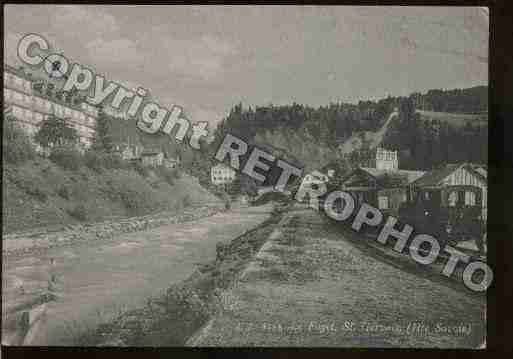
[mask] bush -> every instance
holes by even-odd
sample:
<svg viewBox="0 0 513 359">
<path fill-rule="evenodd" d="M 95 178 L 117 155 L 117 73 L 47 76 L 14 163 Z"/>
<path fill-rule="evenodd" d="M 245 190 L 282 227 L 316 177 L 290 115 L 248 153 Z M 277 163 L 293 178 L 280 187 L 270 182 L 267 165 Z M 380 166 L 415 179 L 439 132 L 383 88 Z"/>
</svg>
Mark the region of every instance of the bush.
<svg viewBox="0 0 513 359">
<path fill-rule="evenodd" d="M 149 171 L 147 167 L 143 166 L 141 162 L 137 161 L 132 164 L 133 169 L 140 175 L 143 177 L 148 177 L 149 175 Z"/>
<path fill-rule="evenodd" d="M 89 150 L 84 154 L 84 159 L 86 166 L 93 170 L 100 173 L 102 169 L 122 169 L 127 168 L 127 162 L 123 160 L 119 154 L 113 153 L 98 152 L 93 150 Z"/>
<path fill-rule="evenodd" d="M 87 167 L 97 172 L 101 172 L 102 168 L 102 164 L 101 157 L 98 152 L 90 150 L 88 150 L 84 155 L 84 162 Z"/>
<path fill-rule="evenodd" d="M 86 207 L 82 204 L 80 204 L 67 211 L 70 216 L 80 221 L 86 221 L 88 216 L 87 217 L 87 212 Z"/>
<path fill-rule="evenodd" d="M 71 193 L 70 188 L 64 185 L 58 188 L 60 189 L 57 190 L 57 194 L 62 198 L 69 200 L 71 196 Z"/>
<path fill-rule="evenodd" d="M 19 164 L 35 158 L 36 152 L 29 138 L 22 129 L 15 124 L 12 119 L 5 119 L 3 126 L 3 136 L 2 149 L 4 158 L 8 163 Z"/>
<path fill-rule="evenodd" d="M 106 153 L 102 154 L 102 164 L 104 168 L 109 169 L 122 169 L 127 168 L 127 162 L 123 160 L 121 156 L 119 154 L 113 153 Z"/>
<path fill-rule="evenodd" d="M 161 177 L 163 177 L 168 184 L 173 185 L 174 185 L 175 181 L 175 180 L 180 178 L 180 174 L 178 170 L 176 169 L 170 169 L 163 166 L 158 167 L 158 173 L 159 173 Z"/>
<path fill-rule="evenodd" d="M 15 179 L 14 183 L 22 190 L 29 195 L 34 197 L 42 202 L 46 201 L 48 197 L 48 193 L 41 187 L 41 183 L 34 178 L 21 176 Z"/>
<path fill-rule="evenodd" d="M 184 198 L 183 196 L 182 203 L 183 207 L 187 207 L 191 205 L 192 203 L 190 196 L 187 194 Z"/>
<path fill-rule="evenodd" d="M 82 165 L 83 161 L 83 157 L 79 151 L 73 146 L 62 146 L 60 147 L 56 147 L 52 149 L 49 159 L 56 164 L 64 169 L 71 170 L 78 170 Z"/>
<path fill-rule="evenodd" d="M 163 200 L 159 194 L 153 189 L 149 183 L 143 180 L 133 172 L 119 170 L 111 173 L 111 175 L 107 182 L 109 185 L 108 194 L 115 200 L 120 200 L 127 209 L 136 214 L 145 212 L 161 208 Z"/>
</svg>

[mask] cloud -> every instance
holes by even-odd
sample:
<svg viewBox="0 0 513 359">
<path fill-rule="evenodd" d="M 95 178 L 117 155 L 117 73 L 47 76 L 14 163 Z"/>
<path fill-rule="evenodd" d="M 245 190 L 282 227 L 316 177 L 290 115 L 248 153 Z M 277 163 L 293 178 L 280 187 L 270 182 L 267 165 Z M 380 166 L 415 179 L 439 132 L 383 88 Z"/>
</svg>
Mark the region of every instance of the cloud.
<svg viewBox="0 0 513 359">
<path fill-rule="evenodd" d="M 127 67 L 132 67 L 140 64 L 143 60 L 143 56 L 138 52 L 137 45 L 134 41 L 122 38 L 111 40 L 106 40 L 102 38 L 98 38 L 87 43 L 85 46 L 91 59 L 93 59 L 95 63 L 100 63 L 106 65 L 111 65 Z"/>
<path fill-rule="evenodd" d="M 17 65 L 20 61 L 17 56 L 17 48 L 19 40 L 21 39 L 23 35 L 19 33 L 7 32 L 4 36 L 4 63 L 12 65 Z"/>
<path fill-rule="evenodd" d="M 195 107 L 186 110 L 191 114 L 187 117 L 193 122 L 209 122 L 209 129 L 213 128 L 222 120 L 223 116 L 219 111 L 213 110 L 208 108 L 200 107 Z"/>
<path fill-rule="evenodd" d="M 162 59 L 165 55 L 165 59 L 168 63 L 168 67 L 174 74 L 183 75 L 187 77 L 199 78 L 203 80 L 210 80 L 218 77 L 225 71 L 225 61 L 228 57 L 237 53 L 237 49 L 230 43 L 224 40 L 211 36 L 204 36 L 196 39 L 175 39 L 167 40 L 163 45 L 161 57 Z"/>
<path fill-rule="evenodd" d="M 52 27 L 60 29 L 65 36 L 67 32 L 73 33 L 72 29 L 80 29 L 81 35 L 83 37 L 88 35 L 99 36 L 104 36 L 119 31 L 119 26 L 115 18 L 111 15 L 101 10 L 101 7 L 97 6 L 60 5 L 62 6 L 56 6 L 53 15 L 53 20 Z"/>
</svg>

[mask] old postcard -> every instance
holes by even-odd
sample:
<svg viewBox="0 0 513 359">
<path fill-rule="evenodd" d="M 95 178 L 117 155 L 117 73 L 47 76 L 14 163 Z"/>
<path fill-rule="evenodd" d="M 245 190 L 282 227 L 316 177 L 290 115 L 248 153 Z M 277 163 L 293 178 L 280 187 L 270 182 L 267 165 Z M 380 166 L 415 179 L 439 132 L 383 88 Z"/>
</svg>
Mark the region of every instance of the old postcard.
<svg viewBox="0 0 513 359">
<path fill-rule="evenodd" d="M 432 348 L 486 349 L 486 291 L 493 282 L 493 266 L 487 257 L 488 89 L 489 11 L 484 7 L 334 6 L 22 5 L 4 6 L 2 262 L 2 346 L 271 347 Z"/>
</svg>

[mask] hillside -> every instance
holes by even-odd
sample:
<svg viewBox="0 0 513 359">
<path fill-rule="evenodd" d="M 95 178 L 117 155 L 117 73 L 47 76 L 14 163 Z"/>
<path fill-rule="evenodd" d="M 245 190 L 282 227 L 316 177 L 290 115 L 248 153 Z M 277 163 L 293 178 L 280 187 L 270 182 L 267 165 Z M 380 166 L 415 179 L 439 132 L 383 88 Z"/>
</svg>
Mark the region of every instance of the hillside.
<svg viewBox="0 0 513 359">
<path fill-rule="evenodd" d="M 429 90 L 426 94 L 414 93 L 407 97 L 389 97 L 376 101 L 361 101 L 357 104 L 334 103 L 316 108 L 295 104 L 284 106 L 268 106 L 243 108 L 242 104 L 234 106 L 228 115 L 217 128 L 216 133 L 217 143 L 228 132 L 262 148 L 278 148 L 282 153 L 281 158 L 292 158 L 308 171 L 324 167 L 327 163 L 342 162 L 339 167 L 349 168 L 366 161 L 370 150 L 380 145 L 400 151 L 400 159 L 401 167 L 407 169 L 430 169 L 444 163 L 466 161 L 483 163 L 487 161 L 488 101 L 488 86 L 479 86 L 467 89 L 441 90 Z"/>
<path fill-rule="evenodd" d="M 451 113 L 445 112 L 428 111 L 420 110 L 415 111 L 420 114 L 420 119 L 427 121 L 434 121 L 436 120 L 448 123 L 456 127 L 463 127 L 468 125 L 473 126 L 488 126 L 488 113 L 474 114 Z"/>
<path fill-rule="evenodd" d="M 351 137 L 339 146 L 338 151 L 343 155 L 347 155 L 356 150 L 362 149 L 364 146 L 368 146 L 370 149 L 375 148 L 381 145 L 386 134 L 389 128 L 392 121 L 399 116 L 398 111 L 393 111 L 388 117 L 384 124 L 379 130 L 375 131 L 366 131 L 358 132 L 354 133 Z"/>
<path fill-rule="evenodd" d="M 2 216 L 4 233 L 44 226 L 60 226 L 80 222 L 92 222 L 122 217 L 147 214 L 165 210 L 182 210 L 185 206 L 204 205 L 218 201 L 218 199 L 198 184 L 197 180 L 185 174 L 167 177 L 157 171 L 151 171 L 145 176 L 131 169 L 111 169 L 98 172 L 84 166 L 75 171 L 63 169 L 47 159 L 37 158 L 21 165 L 3 164 L 3 211 Z"/>
</svg>

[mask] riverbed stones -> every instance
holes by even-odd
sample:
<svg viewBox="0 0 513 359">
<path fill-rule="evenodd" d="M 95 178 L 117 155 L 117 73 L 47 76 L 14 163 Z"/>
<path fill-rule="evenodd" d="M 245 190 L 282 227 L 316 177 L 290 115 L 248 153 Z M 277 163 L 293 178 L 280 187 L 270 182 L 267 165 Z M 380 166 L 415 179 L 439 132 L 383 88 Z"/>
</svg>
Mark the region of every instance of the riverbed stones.
<svg viewBox="0 0 513 359">
<path fill-rule="evenodd" d="M 116 221 L 107 221 L 99 223 L 76 224 L 63 227 L 58 231 L 47 229 L 30 230 L 26 232 L 9 234 L 3 236 L 3 255 L 11 256 L 24 255 L 47 249 L 74 243 L 78 241 L 111 239 L 119 234 L 133 232 L 157 227 L 168 224 L 174 224 L 210 216 L 220 211 L 219 207 L 201 207 L 190 212 L 186 212 L 178 215 L 166 213 L 160 213 Z"/>
</svg>

